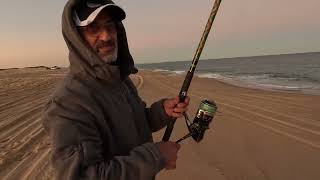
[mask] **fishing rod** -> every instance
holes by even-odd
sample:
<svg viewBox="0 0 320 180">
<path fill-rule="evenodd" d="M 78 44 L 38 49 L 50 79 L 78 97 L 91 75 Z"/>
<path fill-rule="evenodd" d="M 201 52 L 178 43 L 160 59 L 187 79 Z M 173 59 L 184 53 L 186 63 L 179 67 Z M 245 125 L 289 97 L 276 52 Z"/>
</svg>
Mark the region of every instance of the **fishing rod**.
<svg viewBox="0 0 320 180">
<path fill-rule="evenodd" d="M 185 114 L 184 114 L 188 128 L 190 132 L 189 134 L 177 141 L 177 143 L 189 137 L 193 137 L 198 143 L 202 138 L 205 130 L 208 129 L 208 124 L 210 123 L 217 108 L 216 104 L 212 101 L 206 100 L 202 101 L 199 107 L 196 118 L 193 122 L 190 122 Z M 215 18 L 219 8 L 222 0 L 215 0 L 210 16 L 208 20 L 197 49 L 193 59 L 191 67 L 187 73 L 179 94 L 179 102 L 184 102 L 191 82 L 198 62 L 203 49 Z M 176 117 L 168 122 L 162 141 L 169 141 L 172 132 L 176 121 Z M 200 109 L 204 107 L 206 109 Z"/>
</svg>

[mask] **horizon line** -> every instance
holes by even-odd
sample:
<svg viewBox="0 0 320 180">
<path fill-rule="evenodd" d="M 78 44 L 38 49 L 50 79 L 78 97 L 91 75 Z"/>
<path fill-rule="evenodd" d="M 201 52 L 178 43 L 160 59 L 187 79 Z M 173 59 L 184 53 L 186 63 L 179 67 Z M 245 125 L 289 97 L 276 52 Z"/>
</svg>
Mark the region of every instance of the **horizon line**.
<svg viewBox="0 0 320 180">
<path fill-rule="evenodd" d="M 260 55 L 246 56 L 242 56 L 226 57 L 210 59 L 206 58 L 207 59 L 198 59 L 202 61 L 203 60 L 220 60 L 227 59 L 244 58 L 251 58 L 256 57 L 273 56 L 290 55 L 304 54 L 315 53 L 320 53 L 320 51 L 312 51 L 308 52 L 303 52 L 289 53 L 273 54 L 264 54 Z M 192 60 L 190 59 L 191 60 L 186 60 L 170 61 L 164 61 L 152 63 L 138 63 L 136 64 L 135 62 L 136 65 L 151 64 L 170 63 L 168 62 L 187 62 Z"/>
<path fill-rule="evenodd" d="M 257 55 L 251 56 L 244 56 L 226 57 L 221 58 L 207 59 L 198 59 L 201 60 L 220 60 L 227 59 L 244 58 L 262 57 L 267 56 L 273 56 L 290 55 L 304 54 L 315 53 L 320 53 L 320 51 L 311 51 L 309 52 L 302 52 L 290 53 L 272 54 Z M 5 69 L 0 68 L 0 71 L 5 70 L 17 69 L 30 68 L 47 68 L 54 67 L 67 68 L 70 66 L 58 66 L 56 65 L 52 66 L 38 65 L 34 65 L 36 66 L 32 66 L 20 67 L 21 68 L 16 67 L 4 68 Z M 150 63 L 133 63 L 136 65 L 153 64 L 157 64 L 173 62 L 188 62 L 192 60 L 179 60 L 177 61 L 165 61 Z"/>
</svg>

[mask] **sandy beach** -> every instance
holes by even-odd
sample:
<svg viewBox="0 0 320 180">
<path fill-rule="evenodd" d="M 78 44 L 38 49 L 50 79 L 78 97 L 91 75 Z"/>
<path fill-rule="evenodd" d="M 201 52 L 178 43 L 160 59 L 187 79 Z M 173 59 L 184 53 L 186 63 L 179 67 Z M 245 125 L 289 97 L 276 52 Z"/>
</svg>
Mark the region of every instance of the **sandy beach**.
<svg viewBox="0 0 320 180">
<path fill-rule="evenodd" d="M 319 164 L 320 160 L 320 96 L 303 94 L 296 92 L 267 91 L 234 86 L 212 79 L 195 77 L 188 92 L 191 102 L 188 113 L 192 119 L 201 100 L 206 99 L 214 100 L 217 104 L 219 109 L 213 121 L 202 142 L 197 143 L 190 139 L 182 141 L 176 170 L 170 171 L 163 171 L 157 176 L 157 180 L 243 180 L 320 180 Z M 52 179 L 53 172 L 49 162 L 50 154 L 50 142 L 42 127 L 40 116 L 42 107 L 46 102 L 56 86 L 63 78 L 68 69 L 48 70 L 41 68 L 25 68 L 25 69 L 0 70 L 0 179 Z M 179 92 L 184 76 L 165 72 L 140 71 L 137 75 L 132 76 L 141 96 L 149 105 L 160 98 L 176 96 Z M 176 140 L 185 135 L 187 130 L 183 119 L 178 119 L 171 140 Z M 155 141 L 161 141 L 164 129 L 154 134 Z"/>
</svg>

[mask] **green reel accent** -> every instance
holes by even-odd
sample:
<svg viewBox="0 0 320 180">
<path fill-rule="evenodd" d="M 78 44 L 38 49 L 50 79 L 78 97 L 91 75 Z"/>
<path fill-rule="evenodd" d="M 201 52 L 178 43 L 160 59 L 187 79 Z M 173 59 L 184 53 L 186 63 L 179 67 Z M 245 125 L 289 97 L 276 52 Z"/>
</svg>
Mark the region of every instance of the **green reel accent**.
<svg viewBox="0 0 320 180">
<path fill-rule="evenodd" d="M 212 117 L 214 117 L 215 113 L 217 110 L 217 106 L 214 101 L 205 100 L 201 101 L 201 102 L 199 106 L 199 110 L 197 114 L 197 118 L 198 116 L 200 119 L 201 114 L 204 115 Z"/>
</svg>

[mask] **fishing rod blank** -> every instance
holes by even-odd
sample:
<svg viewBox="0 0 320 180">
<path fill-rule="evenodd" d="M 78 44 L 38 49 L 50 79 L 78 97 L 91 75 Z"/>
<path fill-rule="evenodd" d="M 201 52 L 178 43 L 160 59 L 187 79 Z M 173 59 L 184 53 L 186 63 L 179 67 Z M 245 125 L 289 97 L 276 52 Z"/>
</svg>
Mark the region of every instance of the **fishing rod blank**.
<svg viewBox="0 0 320 180">
<path fill-rule="evenodd" d="M 212 9 L 211 12 L 210 16 L 208 20 L 197 49 L 193 59 L 192 64 L 186 76 L 180 91 L 179 96 L 179 102 L 184 102 L 191 82 L 199 59 L 205 44 L 215 18 L 219 8 L 222 0 L 216 0 Z M 171 134 L 173 130 L 176 119 L 176 117 L 168 122 L 166 130 L 164 135 L 162 139 L 162 141 L 169 141 Z"/>
</svg>

